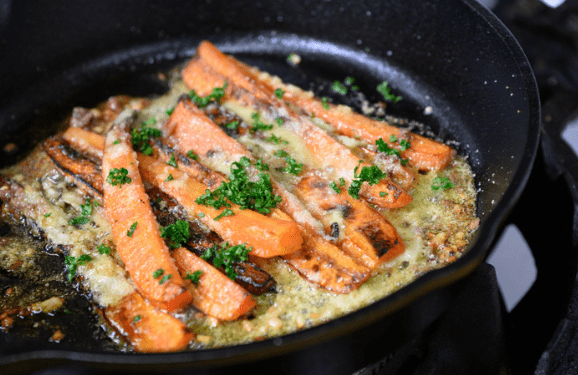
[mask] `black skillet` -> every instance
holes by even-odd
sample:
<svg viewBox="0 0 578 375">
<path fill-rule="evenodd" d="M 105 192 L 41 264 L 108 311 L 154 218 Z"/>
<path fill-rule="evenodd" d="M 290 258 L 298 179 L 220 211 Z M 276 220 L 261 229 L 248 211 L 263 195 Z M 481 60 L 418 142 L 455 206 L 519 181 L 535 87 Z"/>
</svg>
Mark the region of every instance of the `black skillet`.
<svg viewBox="0 0 578 375">
<path fill-rule="evenodd" d="M 56 130 L 47 125 L 69 112 L 73 105 L 91 106 L 116 93 L 137 94 L 160 93 L 166 88 L 154 73 L 188 59 L 201 39 L 209 39 L 223 50 L 299 85 L 354 77 L 370 99 L 378 99 L 373 88 L 384 79 L 403 100 L 387 107 L 388 114 L 420 120 L 445 140 L 456 141 L 459 152 L 468 156 L 476 174 L 481 225 L 466 255 L 448 267 L 430 273 L 400 291 L 361 310 L 322 325 L 290 335 L 239 346 L 195 352 L 147 355 L 102 352 L 30 340 L 10 334 L 0 334 L 0 367 L 4 373 L 64 364 L 74 369 L 153 370 L 175 371 L 197 369 L 201 372 L 247 368 L 254 372 L 318 373 L 348 374 L 374 361 L 421 332 L 445 310 L 462 286 L 462 281 L 485 258 L 496 233 L 519 196 L 527 180 L 537 149 L 539 129 L 539 100 L 532 71 L 519 45 L 498 19 L 474 0 L 415 0 L 370 2 L 340 1 L 202 1 L 95 1 L 15 1 L 0 1 L 0 73 L 0 140 L 2 165 L 15 161 L 21 154 L 3 149 L 6 143 L 14 142 L 22 153 L 31 144 Z M 284 61 L 291 51 L 299 54 L 303 60 L 296 69 Z"/>
</svg>

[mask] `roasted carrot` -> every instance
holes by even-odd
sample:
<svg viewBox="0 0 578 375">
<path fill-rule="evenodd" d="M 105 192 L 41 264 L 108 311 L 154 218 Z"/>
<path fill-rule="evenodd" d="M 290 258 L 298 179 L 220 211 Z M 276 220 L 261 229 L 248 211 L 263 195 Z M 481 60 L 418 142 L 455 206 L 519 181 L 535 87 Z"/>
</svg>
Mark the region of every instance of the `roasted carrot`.
<svg viewBox="0 0 578 375">
<path fill-rule="evenodd" d="M 139 159 L 141 171 L 145 179 L 178 201 L 189 213 L 193 217 L 197 217 L 200 213 L 204 213 L 198 219 L 221 236 L 224 240 L 229 241 L 233 244 L 245 244 L 254 248 L 250 254 L 261 257 L 269 257 L 287 254 L 297 251 L 301 247 L 302 239 L 298 227 L 294 221 L 272 219 L 251 210 L 241 210 L 236 204 L 231 204 L 231 208 L 219 209 L 208 206 L 204 206 L 196 202 L 197 198 L 205 193 L 207 186 L 189 177 L 185 172 L 149 157 L 141 155 Z M 231 216 L 224 214 L 225 210 L 230 210 Z M 173 176 L 168 182 L 167 176 Z"/>
<path fill-rule="evenodd" d="M 242 87 L 252 92 L 251 85 L 258 87 L 260 92 L 265 93 L 266 98 L 273 98 L 275 89 L 281 89 L 284 93 L 281 101 L 290 103 L 301 110 L 308 116 L 312 115 L 323 120 L 334 127 L 337 133 L 354 138 L 358 137 L 374 144 L 380 138 L 388 143 L 391 136 L 397 139 L 404 139 L 412 145 L 400 155 L 404 158 L 408 158 L 410 162 L 421 170 L 440 170 L 449 164 L 455 152 L 448 146 L 433 140 L 401 129 L 381 121 L 374 120 L 353 111 L 350 107 L 323 102 L 311 94 L 293 85 L 286 84 L 276 77 L 271 76 L 232 58 L 221 54 L 215 46 L 208 42 L 202 42 L 198 49 L 198 55 L 213 67 L 217 66 L 221 69 L 225 62 L 221 63 L 225 57 L 233 61 L 236 66 L 235 74 L 241 74 L 246 77 Z M 216 69 L 223 74 L 223 70 Z M 395 143 L 389 146 L 396 147 Z"/>
<path fill-rule="evenodd" d="M 354 259 L 358 259 L 363 264 L 372 270 L 379 264 L 390 260 L 401 254 L 405 249 L 403 242 L 396 230 L 384 216 L 371 209 L 365 202 L 353 199 L 343 191 L 337 192 L 330 187 L 329 183 L 314 173 L 306 173 L 296 187 L 295 194 L 306 203 L 310 212 L 323 223 L 327 233 L 336 240 L 340 247 Z M 339 191 L 339 187 L 334 185 L 335 189 Z"/>
<path fill-rule="evenodd" d="M 173 256 L 181 273 L 182 277 L 187 277 L 187 275 L 200 271 L 200 275 L 197 285 L 192 285 L 189 290 L 193 297 L 193 303 L 202 311 L 208 315 L 221 320 L 234 320 L 250 312 L 255 307 L 256 303 L 252 296 L 245 290 L 211 265 L 193 253 L 183 248 L 178 248 L 173 251 Z"/>
<path fill-rule="evenodd" d="M 104 198 L 106 213 L 109 218 L 118 252 L 124 263 L 127 270 L 138 289 L 151 303 L 170 311 L 184 307 L 191 302 L 192 297 L 184 287 L 184 283 L 166 245 L 161 237 L 158 225 L 150 207 L 138 169 L 138 161 L 132 148 L 126 122 L 114 124 L 106 138 L 102 166 L 104 185 Z"/>
<path fill-rule="evenodd" d="M 71 144 L 75 145 L 78 150 L 85 152 L 100 159 L 102 159 L 105 142 L 105 138 L 98 134 L 81 128 L 69 127 L 63 134 L 63 138 Z"/>
<path fill-rule="evenodd" d="M 58 168 L 63 172 L 65 176 L 69 175 L 76 179 L 80 179 L 83 184 L 78 184 L 87 192 L 86 186 L 90 188 L 89 193 L 98 192 L 100 196 L 103 189 L 100 166 L 82 157 L 75 151 L 60 137 L 51 137 L 43 142 L 44 150 Z"/>
<path fill-rule="evenodd" d="M 299 115 L 283 102 L 277 99 L 272 89 L 252 75 L 247 67 L 231 57 L 219 52 L 210 42 L 203 42 L 198 47 L 197 54 L 187 65 L 183 71 L 183 79 L 188 86 L 202 93 L 206 93 L 210 87 L 222 86 L 226 81 L 225 99 L 239 103 L 243 106 L 248 106 L 260 112 L 266 120 L 273 122 L 277 118 L 284 118 L 284 127 L 296 133 L 319 164 L 324 168 L 332 168 L 337 178 L 343 178 L 349 184 L 353 182 L 355 166 L 370 167 L 367 163 L 358 164 L 359 160 L 348 148 L 338 142 L 327 133 L 313 124 L 307 116 Z M 410 203 L 413 198 L 402 188 L 393 183 L 389 178 L 385 178 L 373 185 L 365 184 L 361 186 L 360 194 L 370 202 L 386 208 L 395 208 L 402 207 Z M 385 197 L 381 192 L 386 192 Z"/>
<path fill-rule="evenodd" d="M 234 264 L 235 271 L 238 275 L 234 281 L 253 294 L 260 295 L 274 288 L 276 283 L 273 277 L 249 262 L 240 262 Z M 69 171 L 62 171 L 66 174 L 71 175 L 80 187 L 88 185 L 97 198 L 102 199 L 102 181 L 102 176 L 98 167 L 93 161 L 79 158 L 74 160 L 64 154 L 63 157 L 69 159 L 61 162 L 71 166 Z M 193 222 L 189 221 L 189 228 L 195 233 L 202 233 L 202 235 L 191 235 L 191 240 L 183 245 L 200 256 L 213 245 L 222 241 L 216 233 L 212 232 L 208 234 L 196 226 Z M 184 169 L 187 173 L 192 169 L 192 176 L 199 178 L 205 183 L 222 178 L 219 174 L 207 169 L 195 161 L 190 163 L 179 158 L 179 168 Z M 168 225 L 174 223 L 177 219 L 186 220 L 187 217 L 175 218 L 174 214 L 182 210 L 175 207 L 169 210 L 152 205 L 153 212 L 160 225 Z M 162 195 L 162 200 L 171 206 L 171 202 L 176 203 L 173 199 L 152 185 L 147 185 L 146 190 L 147 195 L 155 201 Z M 78 132 L 78 136 L 71 140 L 74 147 L 86 143 L 85 136 L 97 140 L 101 137 L 104 145 L 104 137 L 85 130 L 83 134 Z M 167 153 L 174 152 L 161 145 L 155 144 L 153 148 L 157 154 L 162 155 L 164 160 L 169 160 Z M 292 220 L 281 212 L 281 214 L 272 216 L 279 220 Z M 210 241 L 202 240 L 211 234 L 214 238 Z M 92 164 L 91 168 L 82 167 L 88 164 Z M 82 160 L 81 166 L 76 165 Z M 193 225 L 197 230 L 191 229 Z"/>
<path fill-rule="evenodd" d="M 138 352 L 145 352 L 149 353 L 158 352 L 169 352 L 180 351 L 186 348 L 194 338 L 193 332 L 189 330 L 185 324 L 176 318 L 169 314 L 158 310 L 144 299 L 140 294 L 135 292 L 124 297 L 118 304 L 111 306 L 105 308 L 103 314 L 113 328 L 119 332 L 133 347 Z"/>
<path fill-rule="evenodd" d="M 321 286 L 326 289 L 339 293 L 347 293 L 356 288 L 370 275 L 371 270 L 346 255 L 336 246 L 322 237 L 323 229 L 297 198 L 273 179 L 271 181 L 274 192 L 282 198 L 279 207 L 283 211 L 273 210 L 269 216 L 280 218 L 290 217 L 298 223 L 304 243 L 300 251 L 282 257 L 306 279 Z M 227 135 L 202 112 L 187 100 L 183 100 L 177 105 L 164 129 L 164 136 L 180 150 L 194 150 L 201 162 L 209 165 L 215 160 L 219 161 L 218 165 L 229 166 L 242 157 L 251 157 L 249 151 L 239 143 Z M 223 166 L 222 172 L 226 172 Z"/>
</svg>

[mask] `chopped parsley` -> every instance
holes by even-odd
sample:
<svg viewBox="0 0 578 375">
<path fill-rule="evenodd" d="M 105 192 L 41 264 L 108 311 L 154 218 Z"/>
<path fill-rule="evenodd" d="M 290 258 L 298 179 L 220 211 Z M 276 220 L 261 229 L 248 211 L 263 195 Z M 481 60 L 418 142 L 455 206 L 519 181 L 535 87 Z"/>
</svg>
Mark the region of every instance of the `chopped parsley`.
<svg viewBox="0 0 578 375">
<path fill-rule="evenodd" d="M 280 143 L 284 144 L 288 144 L 288 142 L 280 137 L 279 137 L 274 134 L 272 134 L 269 138 L 265 139 L 269 142 L 276 144 L 280 144 Z"/>
<path fill-rule="evenodd" d="M 165 180 L 165 182 L 168 182 L 174 180 L 174 176 L 173 178 L 172 174 L 169 174 Z"/>
<path fill-rule="evenodd" d="M 107 182 L 114 186 L 117 185 L 120 187 L 125 184 L 131 183 L 131 179 L 128 175 L 128 170 L 125 168 L 114 168 L 109 171 L 109 173 L 107 177 Z"/>
<path fill-rule="evenodd" d="M 113 144 L 117 145 L 115 144 L 120 144 L 120 140 L 119 139 L 115 139 L 117 140 L 113 141 Z"/>
<path fill-rule="evenodd" d="M 205 214 L 202 212 L 198 213 L 197 216 L 201 218 L 205 217 Z"/>
<path fill-rule="evenodd" d="M 211 101 L 219 102 L 225 94 L 225 90 L 227 86 L 227 82 L 225 81 L 222 87 L 217 87 L 213 88 L 211 93 L 207 96 L 203 97 L 198 96 L 194 90 L 189 91 L 189 95 L 190 99 L 195 102 L 198 107 L 203 108 L 207 106 Z"/>
<path fill-rule="evenodd" d="M 220 214 L 213 219 L 215 221 L 217 221 L 223 217 L 227 216 L 231 216 L 235 214 L 234 213 L 231 209 L 227 208 L 225 208 Z"/>
<path fill-rule="evenodd" d="M 192 273 L 188 271 L 187 272 L 185 279 L 189 280 L 196 286 L 197 286 L 200 280 L 200 276 L 204 273 L 203 272 L 202 270 L 197 270 Z"/>
<path fill-rule="evenodd" d="M 149 143 L 149 140 L 152 136 L 157 138 L 161 136 L 161 131 L 158 129 L 150 126 L 156 124 L 156 118 L 153 117 L 148 120 L 142 123 L 141 129 L 134 129 L 131 131 L 132 143 L 133 147 L 141 152 L 146 155 L 151 155 L 153 152 L 153 150 Z"/>
<path fill-rule="evenodd" d="M 339 194 L 341 191 L 340 187 L 338 187 L 336 183 L 333 180 L 329 185 L 335 192 Z"/>
<path fill-rule="evenodd" d="M 284 123 L 284 119 L 281 117 L 277 117 L 279 118 L 275 118 L 277 119 L 275 120 L 278 125 L 278 126 L 282 126 Z"/>
<path fill-rule="evenodd" d="M 69 222 L 70 225 L 82 225 L 86 224 L 91 220 L 87 217 L 91 215 L 93 211 L 93 207 L 90 201 L 90 199 L 86 198 L 85 203 L 80 205 L 81 211 L 81 216 L 71 219 Z"/>
<path fill-rule="evenodd" d="M 284 92 L 281 88 L 277 88 L 274 92 L 275 96 L 280 99 L 283 97 L 284 93 Z"/>
<path fill-rule="evenodd" d="M 165 113 L 169 116 L 171 116 L 175 109 L 175 107 L 172 107 L 167 109 L 166 108 Z"/>
<path fill-rule="evenodd" d="M 236 130 L 238 128 L 240 121 L 236 120 L 234 120 L 224 125 L 225 128 L 232 130 Z"/>
<path fill-rule="evenodd" d="M 322 100 L 322 104 L 323 108 L 328 109 L 330 109 L 330 107 L 328 103 L 328 99 L 327 97 L 323 97 Z"/>
<path fill-rule="evenodd" d="M 347 87 L 340 82 L 335 80 L 331 87 L 331 89 L 335 92 L 339 93 L 339 94 L 343 95 L 347 94 L 348 90 Z"/>
<path fill-rule="evenodd" d="M 190 236 L 189 231 L 189 225 L 187 221 L 183 220 L 177 220 L 176 222 L 165 227 L 161 229 L 161 237 L 167 239 L 170 248 L 174 249 L 179 247 L 183 244 L 187 242 Z"/>
<path fill-rule="evenodd" d="M 354 179 L 350 185 L 348 191 L 351 196 L 356 199 L 359 199 L 359 192 L 364 181 L 372 185 L 378 184 L 381 179 L 385 178 L 387 174 L 383 172 L 376 166 L 363 166 L 358 176 L 357 172 L 360 165 L 357 165 L 354 170 Z"/>
<path fill-rule="evenodd" d="M 302 172 L 303 168 L 303 164 L 299 163 L 289 155 L 286 151 L 282 150 L 278 150 L 273 154 L 278 157 L 284 158 L 287 164 L 287 166 L 281 169 L 281 171 L 295 175 L 299 175 Z"/>
<path fill-rule="evenodd" d="M 260 119 L 260 114 L 257 112 L 253 112 L 255 113 L 252 113 L 251 117 L 254 121 L 252 128 L 250 129 L 250 133 L 254 133 L 257 131 L 263 131 L 270 130 L 274 127 L 273 126 L 272 124 L 267 124 L 263 123 Z"/>
<path fill-rule="evenodd" d="M 431 187 L 432 190 L 438 190 L 443 189 L 441 190 L 446 190 L 450 189 L 454 187 L 454 184 L 446 177 L 437 177 L 433 179 Z"/>
<path fill-rule="evenodd" d="M 173 275 L 171 274 L 167 274 L 169 275 L 165 275 L 159 280 L 159 284 L 163 284 L 164 283 L 173 277 Z"/>
<path fill-rule="evenodd" d="M 401 153 L 407 150 L 411 145 L 409 141 L 403 139 L 399 141 L 400 146 L 399 149 L 391 147 L 380 137 L 375 143 L 379 152 L 383 152 L 387 155 L 397 156 L 400 160 L 402 165 L 406 165 L 409 159 L 402 159 Z M 390 135 L 390 142 L 393 143 L 398 141 L 397 137 L 394 135 Z"/>
<path fill-rule="evenodd" d="M 176 162 L 175 155 L 174 153 L 171 153 L 171 156 L 168 162 L 167 163 L 168 165 L 176 168 L 178 167 Z"/>
<path fill-rule="evenodd" d="M 194 160 L 198 160 L 198 155 L 194 153 L 194 151 L 193 150 L 189 150 L 187 153 L 187 156 L 192 159 Z"/>
<path fill-rule="evenodd" d="M 263 214 L 268 214 L 281 201 L 281 197 L 273 195 L 272 186 L 269 174 L 264 172 L 258 174 L 258 181 L 249 181 L 247 173 L 245 169 L 251 165 L 251 161 L 247 157 L 243 157 L 237 162 L 232 163 L 230 170 L 229 181 L 223 182 L 215 190 L 211 191 L 207 189 L 204 194 L 196 199 L 196 203 L 218 209 L 224 207 L 231 208 L 231 202 L 239 205 L 241 209 L 251 209 L 259 212 Z"/>
<path fill-rule="evenodd" d="M 163 269 L 160 268 L 155 271 L 154 271 L 152 275 L 154 279 L 158 279 L 160 277 L 164 274 L 164 269 Z"/>
<path fill-rule="evenodd" d="M 244 262 L 248 260 L 248 253 L 252 251 L 252 247 L 247 248 L 245 244 L 229 246 L 228 242 L 221 245 L 219 250 L 219 245 L 215 245 L 205 251 L 201 258 L 207 261 L 211 260 L 214 266 L 218 268 L 223 266 L 227 276 L 233 280 L 235 280 L 237 276 L 234 266 L 235 263 Z"/>
<path fill-rule="evenodd" d="M 138 223 L 139 222 L 134 222 L 127 231 L 127 235 L 128 237 L 132 237 L 137 227 Z"/>
<path fill-rule="evenodd" d="M 83 265 L 92 260 L 92 259 L 89 255 L 85 254 L 83 254 L 77 258 L 73 256 L 65 256 L 65 264 L 68 268 L 68 273 L 67 278 L 69 282 L 73 282 L 72 281 L 76 273 L 77 268 L 79 265 Z"/>
<path fill-rule="evenodd" d="M 111 248 L 103 244 L 100 244 L 97 248 L 98 252 L 103 255 L 108 254 L 110 254 Z"/>
<path fill-rule="evenodd" d="M 261 171 L 268 171 L 269 169 L 269 165 L 263 162 L 262 159 L 258 159 L 254 164 L 255 168 L 256 168 Z"/>
<path fill-rule="evenodd" d="M 45 213 L 43 216 L 47 218 L 51 216 L 51 213 Z"/>
<path fill-rule="evenodd" d="M 384 81 L 378 85 L 376 89 L 380 93 L 381 93 L 384 98 L 384 100 L 389 101 L 393 101 L 393 103 L 395 103 L 399 102 L 402 98 L 401 96 L 396 96 L 392 94 L 391 95 L 390 89 L 388 86 L 388 81 Z"/>
<path fill-rule="evenodd" d="M 142 315 L 137 315 L 133 318 L 132 322 L 135 323 L 141 320 L 142 319 Z"/>
</svg>

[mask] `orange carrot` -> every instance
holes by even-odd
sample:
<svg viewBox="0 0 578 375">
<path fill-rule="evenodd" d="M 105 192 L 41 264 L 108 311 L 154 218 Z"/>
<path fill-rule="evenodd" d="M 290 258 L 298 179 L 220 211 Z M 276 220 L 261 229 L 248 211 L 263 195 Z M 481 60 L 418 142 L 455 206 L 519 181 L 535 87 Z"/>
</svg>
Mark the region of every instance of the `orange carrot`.
<svg viewBox="0 0 578 375">
<path fill-rule="evenodd" d="M 150 157 L 140 155 L 139 160 L 141 172 L 146 180 L 172 197 L 182 205 L 192 217 L 196 217 L 225 240 L 235 245 L 244 243 L 254 248 L 250 254 L 261 257 L 269 257 L 287 254 L 297 251 L 301 247 L 302 241 L 297 224 L 292 221 L 272 219 L 251 210 L 241 210 L 236 204 L 231 204 L 231 208 L 217 209 L 210 206 L 203 206 L 196 202 L 197 198 L 205 193 L 207 186 L 189 177 L 185 172 Z M 223 216 L 226 209 L 233 213 L 229 216 Z M 198 217 L 199 212 L 205 214 Z M 168 176 L 173 177 L 167 181 Z"/>
<path fill-rule="evenodd" d="M 371 271 L 368 267 L 360 264 L 346 255 L 336 246 L 322 237 L 320 233 L 323 229 L 319 225 L 298 199 L 272 178 L 271 181 L 274 192 L 282 198 L 279 207 L 283 212 L 274 209 L 269 216 L 281 219 L 290 217 L 298 223 L 304 243 L 301 249 L 294 253 L 282 257 L 306 279 L 321 286 L 326 289 L 339 293 L 347 293 L 356 288 L 370 275 Z M 194 150 L 201 162 L 206 163 L 216 160 L 227 167 L 244 156 L 251 159 L 251 155 L 246 148 L 226 134 L 197 108 L 185 99 L 177 105 L 164 129 L 164 136 L 180 150 Z"/>
<path fill-rule="evenodd" d="M 211 265 L 193 253 L 183 248 L 178 248 L 173 251 L 173 256 L 181 273 L 182 277 L 187 277 L 187 274 L 192 274 L 197 271 L 201 272 L 197 286 L 193 285 L 188 289 L 193 297 L 193 304 L 206 314 L 221 320 L 234 320 L 248 313 L 255 307 L 256 303 L 252 296 L 245 290 Z"/>
<path fill-rule="evenodd" d="M 189 330 L 185 324 L 176 318 L 169 314 L 158 310 L 144 299 L 140 294 L 134 292 L 124 297 L 119 303 L 104 309 L 104 316 L 115 330 L 121 334 L 133 347 L 138 352 L 144 352 L 148 353 L 161 352 L 169 352 L 180 351 L 186 348 L 194 338 L 194 334 Z"/>
<path fill-rule="evenodd" d="M 126 123 L 115 124 L 106 137 L 102 166 L 104 185 L 104 198 L 106 213 L 109 218 L 118 252 L 137 288 L 151 303 L 170 311 L 184 307 L 191 302 L 192 297 L 184 287 L 184 283 L 166 245 L 160 235 L 158 224 L 152 212 L 138 169 L 138 161 L 132 147 Z"/>
<path fill-rule="evenodd" d="M 190 61 L 183 71 L 183 78 L 187 86 L 205 94 L 209 87 L 221 86 L 226 82 L 225 96 L 226 100 L 235 101 L 259 111 L 271 121 L 280 117 L 285 120 L 284 127 L 291 130 L 297 134 L 317 160 L 324 168 L 332 168 L 338 178 L 343 178 L 349 185 L 355 177 L 353 172 L 360 159 L 347 148 L 311 122 L 310 118 L 298 114 L 284 103 L 276 98 L 273 90 L 254 76 L 245 65 L 219 51 L 211 44 L 207 42 L 202 42 L 197 49 L 197 56 Z M 388 177 L 373 185 L 363 184 L 359 193 L 372 203 L 387 208 L 395 208 L 402 207 L 410 203 L 413 198 L 402 188 L 393 183 Z M 362 161 L 360 168 L 370 166 Z M 381 192 L 386 192 L 385 197 Z"/>
<path fill-rule="evenodd" d="M 403 242 L 396 230 L 386 218 L 369 207 L 365 202 L 353 199 L 343 191 L 337 192 L 330 188 L 329 183 L 314 173 L 306 173 L 296 187 L 295 194 L 305 202 L 311 213 L 323 223 L 327 233 L 336 240 L 340 247 L 354 259 L 358 259 L 363 264 L 373 270 L 379 264 L 392 259 L 401 254 L 405 249 Z M 339 190 L 336 184 L 335 189 Z"/>
<path fill-rule="evenodd" d="M 105 142 L 105 138 L 101 135 L 85 129 L 73 127 L 69 127 L 63 134 L 63 138 L 71 144 L 75 145 L 75 147 L 81 151 L 94 156 L 100 159 L 102 159 Z"/>
</svg>

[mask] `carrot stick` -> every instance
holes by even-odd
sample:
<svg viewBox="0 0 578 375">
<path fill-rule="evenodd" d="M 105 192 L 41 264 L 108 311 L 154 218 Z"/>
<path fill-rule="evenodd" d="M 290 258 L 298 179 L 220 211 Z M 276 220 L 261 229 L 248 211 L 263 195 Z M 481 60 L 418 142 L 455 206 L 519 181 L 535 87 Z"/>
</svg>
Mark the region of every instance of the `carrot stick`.
<svg viewBox="0 0 578 375">
<path fill-rule="evenodd" d="M 314 173 L 309 172 L 304 175 L 294 191 L 297 196 L 306 202 L 310 212 L 322 222 L 327 233 L 336 240 L 340 247 L 354 259 L 358 259 L 366 266 L 373 270 L 377 265 L 390 260 L 401 254 L 405 249 L 403 242 L 396 230 L 386 218 L 369 207 L 365 202 L 353 199 L 343 191 L 337 192 L 330 188 L 329 183 Z"/>
<path fill-rule="evenodd" d="M 186 348 L 194 338 L 194 334 L 189 330 L 185 324 L 176 318 L 169 314 L 158 310 L 144 299 L 140 294 L 134 292 L 124 297 L 118 304 L 104 308 L 104 316 L 115 330 L 116 329 L 133 347 L 138 352 L 152 353 L 155 352 L 169 352 L 180 351 Z"/>
<path fill-rule="evenodd" d="M 173 256 L 183 277 L 186 277 L 188 273 L 193 273 L 201 270 L 198 285 L 189 287 L 190 292 L 193 297 L 193 303 L 203 312 L 218 319 L 227 321 L 234 320 L 248 313 L 255 307 L 256 303 L 252 296 L 245 290 L 211 265 L 193 253 L 183 248 L 178 248 L 173 251 Z"/>
<path fill-rule="evenodd" d="M 406 139 L 412 146 L 403 152 L 401 157 L 409 159 L 411 163 L 421 170 L 440 170 L 446 167 L 453 158 L 454 152 L 450 147 L 434 140 L 406 131 L 381 121 L 374 120 L 353 111 L 350 107 L 323 102 L 311 94 L 293 85 L 285 84 L 280 80 L 232 58 L 224 55 L 209 42 L 204 41 L 198 48 L 198 55 L 221 73 L 227 75 L 221 70 L 214 67 L 221 67 L 226 64 L 218 65 L 225 57 L 236 65 L 235 74 L 241 74 L 251 79 L 240 83 L 244 89 L 251 91 L 251 85 L 255 86 L 269 98 L 273 97 L 274 90 L 281 88 L 284 92 L 282 100 L 290 103 L 298 108 L 308 116 L 312 115 L 321 119 L 334 127 L 336 132 L 353 138 L 358 137 L 374 144 L 380 137 L 387 143 L 392 135 L 397 139 Z"/>
<path fill-rule="evenodd" d="M 280 218 L 290 217 L 298 223 L 304 243 L 301 249 L 294 253 L 282 257 L 306 279 L 321 286 L 326 289 L 339 293 L 347 293 L 356 288 L 371 274 L 370 269 L 347 256 L 339 248 L 322 237 L 320 233 L 323 229 L 319 225 L 298 199 L 272 178 L 271 181 L 274 192 L 282 198 L 279 206 L 283 212 L 274 209 L 270 216 Z M 249 151 L 239 143 L 227 135 L 202 112 L 186 100 L 178 103 L 163 131 L 166 139 L 182 152 L 186 150 L 193 150 L 198 155 L 201 162 L 209 164 L 217 159 L 223 171 L 243 156 L 251 158 Z"/>
<path fill-rule="evenodd" d="M 209 87 L 222 86 L 226 81 L 225 98 L 260 111 L 271 122 L 280 117 L 285 119 L 284 127 L 296 133 L 304 143 L 307 148 L 324 168 L 332 168 L 337 178 L 344 178 L 349 185 L 355 177 L 353 171 L 358 164 L 359 160 L 348 148 L 338 142 L 327 133 L 313 124 L 308 117 L 297 114 L 283 102 L 277 99 L 272 89 L 250 73 L 247 67 L 231 57 L 223 54 L 208 42 L 202 42 L 197 49 L 197 56 L 190 61 L 183 71 L 183 78 L 187 86 L 205 94 Z M 392 182 L 388 177 L 373 185 L 363 184 L 359 193 L 370 202 L 386 208 L 396 208 L 405 206 L 412 201 L 411 196 L 403 189 Z M 360 168 L 370 166 L 362 161 Z M 382 192 L 388 193 L 383 196 Z"/>
<path fill-rule="evenodd" d="M 80 128 L 73 127 L 69 127 L 63 134 L 63 138 L 70 143 L 74 145 L 78 149 L 83 152 L 85 152 L 100 159 L 102 159 L 105 142 L 104 136 L 98 134 L 91 131 Z"/>
<path fill-rule="evenodd" d="M 170 311 L 181 308 L 190 303 L 192 298 L 186 289 L 168 249 L 160 235 L 160 230 L 150 207 L 138 169 L 136 154 L 132 149 L 126 123 L 113 125 L 106 138 L 102 167 L 104 183 L 104 199 L 106 212 L 110 221 L 118 252 L 137 288 L 147 299 L 157 306 Z M 127 171 L 124 179 L 113 181 L 109 177 L 121 171 Z"/>
<path fill-rule="evenodd" d="M 149 157 L 141 155 L 139 159 L 141 171 L 145 179 L 178 201 L 188 212 L 192 217 L 196 217 L 225 240 L 237 245 L 245 243 L 254 248 L 250 254 L 261 257 L 269 257 L 287 254 L 297 251 L 301 247 L 302 241 L 298 226 L 292 221 L 272 219 L 251 210 L 241 210 L 237 205 L 233 204 L 228 209 L 234 214 L 217 218 L 223 215 L 225 209 L 216 209 L 210 206 L 204 206 L 197 203 L 195 199 L 205 193 L 207 186 L 189 177 L 185 172 Z M 167 181 L 168 175 L 172 176 L 172 180 Z M 199 213 L 203 213 L 202 217 L 198 217 Z"/>
</svg>

